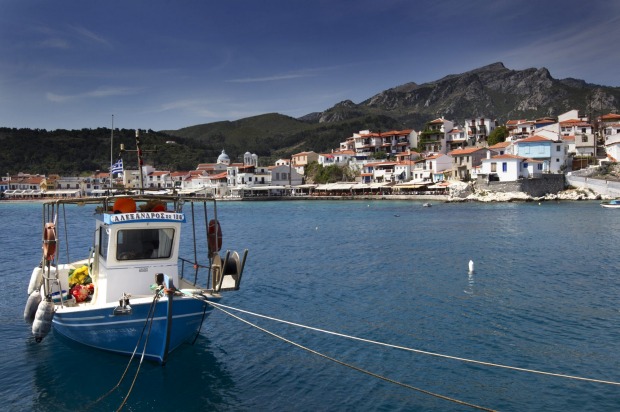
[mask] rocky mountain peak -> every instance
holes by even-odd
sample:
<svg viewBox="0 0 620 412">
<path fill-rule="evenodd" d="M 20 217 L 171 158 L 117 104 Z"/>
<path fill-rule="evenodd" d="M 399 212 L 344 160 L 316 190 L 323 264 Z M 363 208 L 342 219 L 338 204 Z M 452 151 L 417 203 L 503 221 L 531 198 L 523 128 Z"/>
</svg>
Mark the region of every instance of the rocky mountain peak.
<svg viewBox="0 0 620 412">
<path fill-rule="evenodd" d="M 593 106 L 594 99 L 599 113 L 619 110 L 620 88 L 598 87 L 596 97 L 592 93 L 593 87 L 581 80 L 573 79 L 555 80 L 547 68 L 530 68 L 522 70 L 507 69 L 503 63 L 497 62 L 459 74 L 448 75 L 436 81 L 420 84 L 409 82 L 381 92 L 358 104 L 346 100 L 321 113 L 320 122 L 342 121 L 371 113 L 387 115 L 394 118 L 406 128 L 422 129 L 426 122 L 442 115 L 460 124 L 472 116 L 481 116 L 495 118 L 501 122 L 516 118 L 533 118 L 556 115 L 569 110 L 576 109 L 584 111 Z"/>
</svg>

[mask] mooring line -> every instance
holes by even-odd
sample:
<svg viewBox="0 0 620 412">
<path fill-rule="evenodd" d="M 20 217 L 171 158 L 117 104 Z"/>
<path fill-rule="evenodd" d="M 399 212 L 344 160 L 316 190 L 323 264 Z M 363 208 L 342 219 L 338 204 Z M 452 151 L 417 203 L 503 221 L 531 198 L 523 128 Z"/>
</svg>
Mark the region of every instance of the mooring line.
<svg viewBox="0 0 620 412">
<path fill-rule="evenodd" d="M 265 333 L 292 345 L 309 352 L 346 367 L 393 384 L 425 394 L 461 405 L 470 407 L 475 409 L 493 412 L 496 410 L 463 401 L 419 388 L 413 386 L 372 372 L 356 366 L 339 360 L 307 347 L 261 327 L 238 316 L 224 309 L 226 307 L 234 310 L 245 311 L 208 301 L 208 303 L 212 305 L 217 309 L 238 320 L 260 330 Z"/>
<path fill-rule="evenodd" d="M 433 352 L 391 344 L 344 334 L 301 324 L 280 319 L 225 305 L 209 301 L 209 303 L 215 307 L 219 307 L 278 322 L 315 331 L 345 338 L 406 351 L 437 357 L 486 366 L 506 369 L 529 373 L 562 378 L 603 384 L 620 386 L 620 382 L 604 380 L 550 372 L 512 366 L 477 360 L 454 356 Z"/>
</svg>

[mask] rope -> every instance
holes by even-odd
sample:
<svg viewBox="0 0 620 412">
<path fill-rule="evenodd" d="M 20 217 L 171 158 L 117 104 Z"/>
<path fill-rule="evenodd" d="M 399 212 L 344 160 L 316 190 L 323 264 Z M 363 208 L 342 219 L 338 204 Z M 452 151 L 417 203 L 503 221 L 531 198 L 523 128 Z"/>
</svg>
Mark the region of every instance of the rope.
<svg viewBox="0 0 620 412">
<path fill-rule="evenodd" d="M 480 365 L 536 374 L 595 383 L 620 386 L 620 382 L 603 380 L 564 374 L 548 372 L 488 362 L 459 357 L 395 345 L 331 331 L 291 322 L 260 314 L 232 307 L 209 301 L 210 304 L 219 307 L 278 322 L 315 331 L 345 338 L 401 350 L 432 356 Z"/>
<path fill-rule="evenodd" d="M 160 297 L 159 290 L 156 293 L 150 306 L 142 329 L 135 347 L 125 369 L 116 385 L 109 390 L 108 392 L 101 396 L 89 405 L 85 410 L 88 410 L 114 392 L 121 384 L 125 378 L 136 354 L 145 332 L 147 325 L 150 325 L 149 330 L 142 354 L 139 366 L 131 386 L 130 390 L 124 399 L 121 405 L 117 410 L 118 411 L 123 407 L 133 387 L 142 362 L 148 341 L 148 335 L 150 335 L 151 327 L 153 322 L 156 304 Z"/>
<path fill-rule="evenodd" d="M 203 312 L 200 325 L 192 342 L 192 345 L 194 345 L 200 334 L 202 326 L 204 322 L 206 316 L 206 312 L 208 307 L 208 304 L 205 303 L 203 307 Z M 206 303 L 207 299 L 206 298 L 200 300 L 204 300 Z"/>
<path fill-rule="evenodd" d="M 153 324 L 156 304 L 152 304 L 153 309 L 147 318 L 146 322 L 149 323 L 149 317 L 150 315 L 150 320 L 148 333 L 147 333 L 143 349 L 139 363 L 133 379 L 129 389 L 123 400 L 116 411 L 117 412 L 121 411 L 128 399 L 133 389 L 143 362 L 145 354 Z M 155 303 L 159 299 L 160 295 L 161 287 L 156 293 L 154 300 Z"/>
<path fill-rule="evenodd" d="M 248 321 L 223 309 L 222 307 L 227 307 L 224 305 L 220 305 L 210 301 L 206 301 L 217 309 L 245 323 L 285 342 L 304 350 L 351 369 L 402 387 L 461 405 L 484 411 L 493 411 L 495 410 L 463 401 L 443 395 L 432 392 L 401 382 L 392 379 L 372 372 L 348 363 L 339 360 L 314 350 L 295 342 L 283 337 Z M 239 309 L 230 308 L 237 311 Z"/>
</svg>

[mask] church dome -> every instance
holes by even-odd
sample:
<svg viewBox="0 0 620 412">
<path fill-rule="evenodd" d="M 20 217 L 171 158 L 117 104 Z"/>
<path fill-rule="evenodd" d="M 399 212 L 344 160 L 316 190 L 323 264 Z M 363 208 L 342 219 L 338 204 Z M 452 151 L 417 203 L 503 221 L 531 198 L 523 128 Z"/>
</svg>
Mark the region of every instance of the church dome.
<svg viewBox="0 0 620 412">
<path fill-rule="evenodd" d="M 218 156 L 217 161 L 218 164 L 225 164 L 229 165 L 230 163 L 230 159 L 228 155 L 226 154 L 224 150 L 222 150 L 222 153 Z"/>
</svg>

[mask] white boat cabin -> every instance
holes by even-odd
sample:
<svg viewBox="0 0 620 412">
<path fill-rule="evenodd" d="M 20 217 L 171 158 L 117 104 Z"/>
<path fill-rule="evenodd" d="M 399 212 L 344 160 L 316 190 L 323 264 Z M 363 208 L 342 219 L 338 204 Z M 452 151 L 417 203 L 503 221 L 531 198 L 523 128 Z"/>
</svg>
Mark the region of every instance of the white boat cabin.
<svg viewBox="0 0 620 412">
<path fill-rule="evenodd" d="M 134 212 L 132 213 L 103 213 L 103 220 L 97 220 L 97 225 L 92 273 L 94 282 L 97 286 L 95 300 L 106 302 L 118 302 L 124 293 L 135 295 L 152 295 L 151 285 L 155 283 L 156 274 L 161 273 L 167 275 L 174 285 L 178 285 L 178 263 L 181 234 L 181 226 L 185 221 L 184 213 L 166 212 Z"/>
</svg>

